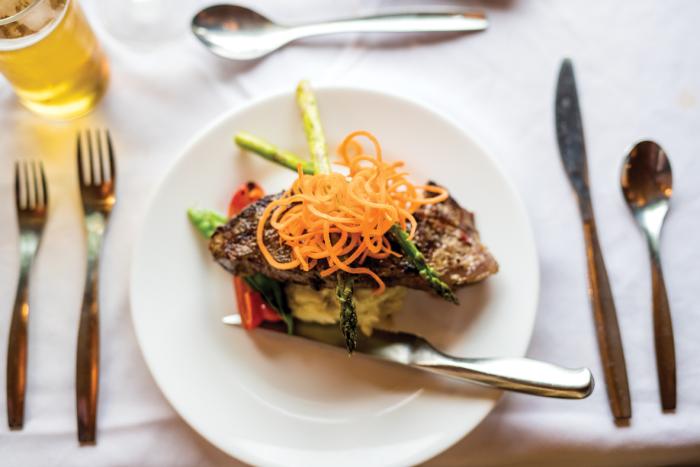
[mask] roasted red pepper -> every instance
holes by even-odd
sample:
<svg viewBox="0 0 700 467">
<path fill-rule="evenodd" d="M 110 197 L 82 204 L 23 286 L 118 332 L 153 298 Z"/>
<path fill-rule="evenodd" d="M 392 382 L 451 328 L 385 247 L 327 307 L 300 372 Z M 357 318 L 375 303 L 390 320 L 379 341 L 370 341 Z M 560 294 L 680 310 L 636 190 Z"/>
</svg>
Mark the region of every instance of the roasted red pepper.
<svg viewBox="0 0 700 467">
<path fill-rule="evenodd" d="M 279 314 L 265 302 L 259 293 L 251 289 L 242 277 L 236 275 L 233 279 L 233 284 L 239 312 L 245 329 L 252 329 L 258 326 L 264 321 L 277 321 L 281 320 Z M 264 191 L 260 186 L 253 182 L 247 182 L 240 187 L 233 195 L 229 205 L 228 216 L 232 217 L 238 214 L 248 205 L 260 199 L 264 196 Z"/>
<path fill-rule="evenodd" d="M 244 184 L 234 193 L 229 204 L 228 212 L 228 216 L 232 217 L 238 214 L 246 207 L 250 204 L 260 199 L 264 196 L 264 192 L 262 188 L 254 182 L 251 181 Z"/>
</svg>

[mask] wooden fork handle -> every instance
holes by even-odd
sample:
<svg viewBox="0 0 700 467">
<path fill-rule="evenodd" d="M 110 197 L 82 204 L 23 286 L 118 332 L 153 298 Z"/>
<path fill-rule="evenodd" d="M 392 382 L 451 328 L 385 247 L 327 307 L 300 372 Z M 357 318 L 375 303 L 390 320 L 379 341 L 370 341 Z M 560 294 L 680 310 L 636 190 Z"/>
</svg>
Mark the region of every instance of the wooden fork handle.
<svg viewBox="0 0 700 467">
<path fill-rule="evenodd" d="M 28 276 L 29 270 L 23 268 L 19 279 L 10 327 L 7 356 L 6 379 L 7 415 L 8 425 L 11 430 L 19 430 L 23 428 L 26 385 L 27 351 L 29 306 L 28 301 Z"/>
<path fill-rule="evenodd" d="M 85 290 L 80 318 L 77 347 L 76 370 L 76 392 L 78 439 L 81 444 L 96 444 L 96 426 L 99 377 L 99 316 L 98 293 L 98 261 L 96 257 L 88 260 L 88 270 Z"/>
</svg>

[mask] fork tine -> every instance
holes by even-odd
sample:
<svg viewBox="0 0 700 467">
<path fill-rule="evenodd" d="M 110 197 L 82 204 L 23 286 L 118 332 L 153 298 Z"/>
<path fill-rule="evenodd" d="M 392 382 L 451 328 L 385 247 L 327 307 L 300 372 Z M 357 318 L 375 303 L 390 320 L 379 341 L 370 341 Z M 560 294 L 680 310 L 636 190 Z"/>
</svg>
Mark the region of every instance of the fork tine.
<svg viewBox="0 0 700 467">
<path fill-rule="evenodd" d="M 15 165 L 15 196 L 16 206 L 17 210 L 20 210 L 22 205 L 21 190 L 21 184 L 20 179 L 21 175 L 20 170 L 20 162 L 16 160 Z"/>
<path fill-rule="evenodd" d="M 45 172 L 43 162 L 39 161 L 40 174 L 41 178 L 41 184 L 43 197 L 42 201 L 44 207 L 48 207 L 49 197 Z"/>
<path fill-rule="evenodd" d="M 35 183 L 35 174 L 34 165 L 33 161 L 25 162 L 25 167 L 27 200 L 28 207 L 32 209 L 36 208 L 37 204 L 37 198 L 35 195 L 36 184 Z"/>
<path fill-rule="evenodd" d="M 99 164 L 96 168 L 94 145 L 93 144 L 93 136 L 91 130 L 87 128 L 86 132 L 86 136 L 88 144 L 88 151 L 87 155 L 88 165 L 88 171 L 90 178 L 91 185 L 97 186 L 100 182 L 98 178 L 99 172 Z"/>
<path fill-rule="evenodd" d="M 109 181 L 110 176 L 108 172 L 108 165 L 105 160 L 107 156 L 105 154 L 106 139 L 104 136 L 104 130 L 96 129 L 97 140 L 96 144 L 98 149 L 97 154 L 97 158 L 100 163 L 98 168 L 100 172 L 100 176 L 103 183 Z"/>
<path fill-rule="evenodd" d="M 112 181 L 114 182 L 116 175 L 115 163 L 114 152 L 110 133 L 108 129 L 105 129 L 106 140 L 107 142 L 108 156 L 110 175 Z"/>
<path fill-rule="evenodd" d="M 77 165 L 78 169 L 79 179 L 81 186 L 86 186 L 85 178 L 85 174 L 83 168 L 83 159 L 81 139 L 81 133 L 82 132 L 78 131 L 77 136 L 76 146 L 77 160 Z"/>
<path fill-rule="evenodd" d="M 22 192 L 24 196 L 24 209 L 29 209 L 32 205 L 32 199 L 31 194 L 29 188 L 29 169 L 27 166 L 27 161 L 22 161 Z"/>
<path fill-rule="evenodd" d="M 38 162 L 33 160 L 30 164 L 32 174 L 32 178 L 34 202 L 34 207 L 39 208 L 43 206 L 42 199 L 40 196 L 39 178 L 38 167 Z"/>
</svg>

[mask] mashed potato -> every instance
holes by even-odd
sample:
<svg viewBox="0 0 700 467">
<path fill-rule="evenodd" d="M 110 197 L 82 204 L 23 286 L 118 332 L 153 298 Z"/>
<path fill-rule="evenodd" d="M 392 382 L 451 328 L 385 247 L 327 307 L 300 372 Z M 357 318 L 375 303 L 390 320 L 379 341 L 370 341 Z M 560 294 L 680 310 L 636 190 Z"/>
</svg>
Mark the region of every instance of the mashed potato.
<svg viewBox="0 0 700 467">
<path fill-rule="evenodd" d="M 338 323 L 339 319 L 339 306 L 334 289 L 327 289 L 315 290 L 308 286 L 293 284 L 287 284 L 286 289 L 287 299 L 293 315 L 300 320 L 328 324 Z M 384 319 L 401 309 L 406 291 L 403 287 L 389 287 L 380 295 L 373 295 L 373 289 L 356 289 L 354 295 L 359 328 L 366 335 L 371 335 L 372 329 Z"/>
</svg>

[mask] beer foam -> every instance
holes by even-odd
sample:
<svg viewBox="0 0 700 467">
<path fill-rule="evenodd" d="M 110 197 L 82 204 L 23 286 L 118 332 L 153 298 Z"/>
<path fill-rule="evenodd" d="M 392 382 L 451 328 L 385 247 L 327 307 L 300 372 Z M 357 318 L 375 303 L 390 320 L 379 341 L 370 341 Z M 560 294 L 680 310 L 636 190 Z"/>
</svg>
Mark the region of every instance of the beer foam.
<svg viewBox="0 0 700 467">
<path fill-rule="evenodd" d="M 0 18 L 5 18 L 16 14 L 27 8 L 32 2 L 31 0 L 0 0 Z"/>
<path fill-rule="evenodd" d="M 30 29 L 36 31 L 38 31 L 53 20 L 59 11 L 52 8 L 51 2 L 47 1 L 42 1 L 33 8 L 31 12 L 30 12 L 19 21 Z"/>
<path fill-rule="evenodd" d="M 65 0 L 39 0 L 36 4 L 31 0 L 0 0 L 0 19 L 16 15 L 29 7 L 33 5 L 31 9 L 11 23 L 0 26 L 0 38 L 5 39 L 16 39 L 30 36 L 40 31 L 52 22 L 61 12 L 65 4 Z"/>
</svg>

